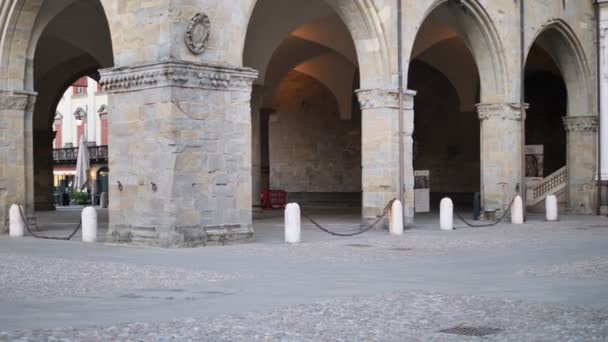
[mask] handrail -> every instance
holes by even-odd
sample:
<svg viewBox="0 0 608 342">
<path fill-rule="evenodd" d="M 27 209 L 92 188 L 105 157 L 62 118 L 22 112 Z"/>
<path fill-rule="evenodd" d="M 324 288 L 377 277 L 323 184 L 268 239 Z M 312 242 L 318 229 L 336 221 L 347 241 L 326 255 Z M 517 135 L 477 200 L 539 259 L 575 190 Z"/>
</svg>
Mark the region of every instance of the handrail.
<svg viewBox="0 0 608 342">
<path fill-rule="evenodd" d="M 53 161 L 56 162 L 77 161 L 78 147 L 73 147 L 71 148 L 53 149 Z M 89 146 L 88 149 L 90 159 L 108 159 L 108 145 L 102 145 L 100 146 Z"/>
<path fill-rule="evenodd" d="M 552 174 L 543 179 L 540 183 L 534 186 L 532 190 L 532 198 L 527 202 L 536 203 L 545 198 L 546 196 L 556 192 L 566 187 L 567 183 L 567 167 L 563 167 Z"/>
</svg>

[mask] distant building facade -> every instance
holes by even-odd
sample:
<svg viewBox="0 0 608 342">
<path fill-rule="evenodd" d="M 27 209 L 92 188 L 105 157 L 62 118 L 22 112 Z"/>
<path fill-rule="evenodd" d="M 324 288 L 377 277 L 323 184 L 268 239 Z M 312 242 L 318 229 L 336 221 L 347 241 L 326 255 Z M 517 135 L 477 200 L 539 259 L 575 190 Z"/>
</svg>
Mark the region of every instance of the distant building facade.
<svg viewBox="0 0 608 342">
<path fill-rule="evenodd" d="M 79 144 L 82 138 L 88 146 L 91 166 L 88 190 L 94 194 L 93 201 L 97 200 L 100 193 L 108 191 L 108 117 L 107 94 L 102 91 L 98 83 L 91 78 L 85 76 L 80 78 L 66 90 L 58 104 L 53 125 L 55 138 L 53 142 L 53 172 L 55 192 L 54 202 L 61 205 L 66 204 L 63 200 L 62 193 L 67 192 L 72 192 L 74 177 L 76 169 L 76 160 Z"/>
</svg>

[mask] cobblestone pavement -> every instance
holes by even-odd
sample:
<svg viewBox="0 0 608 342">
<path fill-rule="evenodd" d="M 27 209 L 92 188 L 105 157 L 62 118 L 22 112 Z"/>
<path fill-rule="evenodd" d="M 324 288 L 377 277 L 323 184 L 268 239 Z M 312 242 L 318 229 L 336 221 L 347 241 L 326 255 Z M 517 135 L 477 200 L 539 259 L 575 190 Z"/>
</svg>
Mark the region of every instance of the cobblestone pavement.
<svg viewBox="0 0 608 342">
<path fill-rule="evenodd" d="M 233 279 L 244 278 L 243 274 L 197 271 L 147 265 L 133 265 L 109 262 L 96 262 L 24 256 L 7 255 L 2 257 L 2 264 L 0 264 L 0 285 L 3 299 L 21 299 L 84 296 L 103 294 L 118 288 L 129 289 L 160 288 L 169 288 L 204 282 L 214 282 Z"/>
<path fill-rule="evenodd" d="M 558 306 L 516 301 L 496 300 L 478 297 L 448 296 L 436 293 L 413 293 L 409 292 L 375 296 L 337 299 L 308 304 L 287 306 L 274 310 L 222 316 L 210 319 L 185 319 L 162 322 L 131 323 L 115 326 L 78 329 L 60 329 L 2 333 L 0 340 L 11 341 L 74 341 L 198 341 L 202 340 L 215 341 L 603 341 L 608 340 L 608 313 Z M 457 326 L 483 327 L 501 330 L 495 334 L 482 337 L 467 337 L 439 332 Z"/>
<path fill-rule="evenodd" d="M 283 243 L 283 228 L 280 213 L 271 213 L 254 221 L 258 241 L 253 244 L 192 249 L 168 250 L 70 242 L 0 237 L 0 341 L 397 341 L 608 341 L 608 219 L 595 217 L 563 217 L 561 222 L 548 223 L 533 215 L 527 225 L 515 226 L 505 223 L 492 228 L 474 229 L 458 226 L 454 232 L 439 232 L 435 216 L 420 217 L 416 228 L 399 237 L 390 236 L 380 229 L 353 238 L 337 238 L 322 233 L 303 221 L 303 243 L 290 247 Z M 319 221 L 336 231 L 354 231 L 358 224 L 357 214 L 316 212 Z M 461 325 L 499 329 L 498 333 L 482 337 L 468 337 L 438 332 Z M 62 221 L 55 214 L 38 218 L 47 233 L 62 234 L 61 222 L 70 222 L 78 215 L 73 211 Z"/>
<path fill-rule="evenodd" d="M 525 275 L 546 276 L 553 276 L 562 275 L 580 278 L 603 279 L 608 281 L 608 257 L 603 257 L 601 258 L 596 258 L 589 260 L 585 260 L 568 263 L 557 265 L 553 265 L 542 268 L 534 268 L 525 270 L 521 273 Z"/>
</svg>

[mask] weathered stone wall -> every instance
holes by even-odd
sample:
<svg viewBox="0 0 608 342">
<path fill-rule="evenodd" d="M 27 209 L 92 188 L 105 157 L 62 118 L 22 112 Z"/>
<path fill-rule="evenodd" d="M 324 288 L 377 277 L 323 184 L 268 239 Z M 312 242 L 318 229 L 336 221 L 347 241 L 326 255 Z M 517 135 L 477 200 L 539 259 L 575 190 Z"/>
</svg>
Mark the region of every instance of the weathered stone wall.
<svg viewBox="0 0 608 342">
<path fill-rule="evenodd" d="M 109 241 L 155 244 L 167 247 L 224 244 L 252 238 L 251 217 L 252 198 L 251 191 L 251 85 L 256 73 L 251 70 L 231 68 L 173 61 L 103 71 L 101 83 L 104 89 L 110 93 L 109 106 L 114 118 L 110 123 L 110 212 Z"/>
<path fill-rule="evenodd" d="M 591 214 L 594 212 L 596 197 L 595 175 L 597 174 L 596 154 L 597 148 L 597 125 L 598 121 L 596 116 L 572 116 L 564 118 L 564 125 L 567 133 L 568 147 L 567 152 L 569 185 L 567 189 L 568 195 L 568 210 L 573 213 L 584 214 Z"/>
<path fill-rule="evenodd" d="M 286 78 L 279 89 L 276 99 L 276 112 L 272 117 L 270 123 L 270 184 L 272 189 L 283 189 L 289 192 L 361 192 L 361 139 L 359 115 L 350 120 L 340 120 L 336 100 L 330 91 L 317 81 L 293 70 Z"/>
</svg>

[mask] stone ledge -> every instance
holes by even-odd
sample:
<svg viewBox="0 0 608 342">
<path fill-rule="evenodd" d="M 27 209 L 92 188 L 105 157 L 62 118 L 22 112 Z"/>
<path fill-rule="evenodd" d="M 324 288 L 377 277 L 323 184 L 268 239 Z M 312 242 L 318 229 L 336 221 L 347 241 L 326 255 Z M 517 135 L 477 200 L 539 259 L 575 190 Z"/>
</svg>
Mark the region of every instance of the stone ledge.
<svg viewBox="0 0 608 342">
<path fill-rule="evenodd" d="M 109 94 L 165 87 L 177 87 L 232 91 L 251 91 L 253 82 L 259 74 L 254 69 L 209 64 L 205 64 L 182 61 L 165 61 L 126 67 L 120 67 L 102 70 L 100 71 L 101 77 L 100 84 L 103 91 Z"/>
<path fill-rule="evenodd" d="M 5 110 L 24 111 L 29 112 L 33 111 L 37 94 L 36 92 L 19 91 L 0 91 L 0 110 Z"/>
<path fill-rule="evenodd" d="M 399 90 L 395 89 L 358 89 L 356 92 L 362 110 L 369 109 L 377 109 L 382 108 L 399 109 Z M 405 90 L 402 97 L 403 107 L 404 110 L 413 110 L 414 106 L 414 98 L 416 94 L 416 91 L 410 90 Z"/>
<path fill-rule="evenodd" d="M 598 116 L 569 116 L 562 118 L 566 132 L 596 132 L 598 125 Z"/>
<path fill-rule="evenodd" d="M 521 121 L 522 117 L 525 121 L 525 112 L 529 106 L 528 104 L 523 104 L 523 116 L 522 115 L 522 105 L 518 103 L 481 103 L 476 105 L 477 110 L 480 121 L 496 119 L 504 120 Z"/>
</svg>

